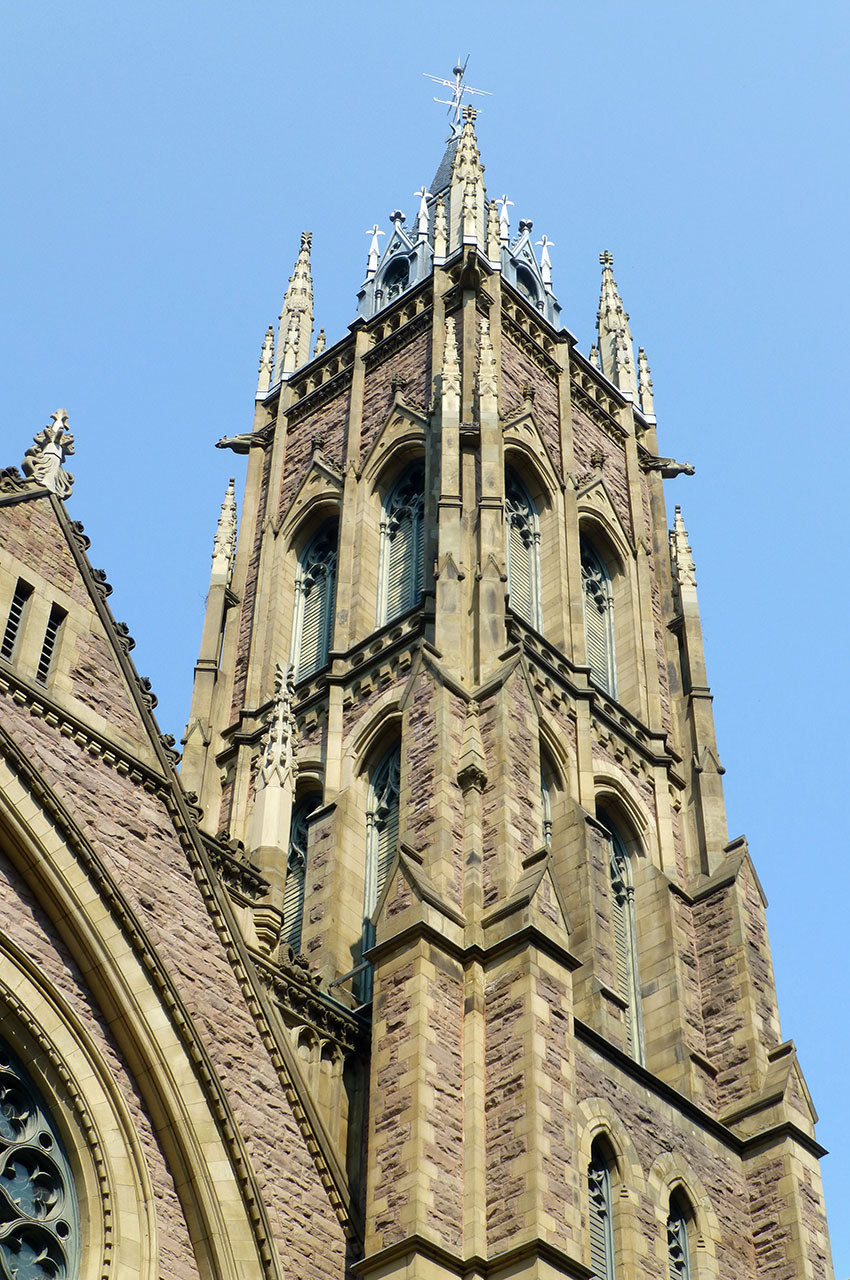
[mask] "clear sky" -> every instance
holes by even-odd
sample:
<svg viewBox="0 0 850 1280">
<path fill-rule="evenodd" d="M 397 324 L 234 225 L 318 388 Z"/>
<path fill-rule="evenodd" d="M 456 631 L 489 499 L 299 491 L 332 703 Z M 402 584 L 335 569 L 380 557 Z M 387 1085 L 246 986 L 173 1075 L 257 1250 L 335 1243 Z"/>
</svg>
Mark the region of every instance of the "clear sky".
<svg viewBox="0 0 850 1280">
<path fill-rule="evenodd" d="M 847 148 L 850 6 L 837 0 L 691 3 L 537 0 L 516 4 L 432 0 L 428 5 L 181 0 L 111 3 L 6 0 L 1 21 L 6 306 L 2 318 L 1 465 L 15 464 L 54 409 L 66 406 L 77 443 L 72 511 L 92 537 L 91 557 L 116 587 L 110 603 L 138 640 L 134 658 L 160 696 L 160 726 L 180 737 L 188 710 L 216 519 L 229 474 L 244 475 L 244 460 L 212 448 L 218 437 L 250 429 L 259 349 L 265 328 L 277 316 L 302 229 L 313 230 L 316 319 L 334 342 L 351 321 L 366 262 L 366 229 L 397 207 L 414 213 L 414 191 L 432 178 L 443 149 L 446 121 L 423 71 L 449 76 L 457 54 L 471 52 L 468 81 L 492 92 L 477 123 L 488 186 L 552 240 L 553 280 L 566 323 L 586 352 L 593 338 L 602 248 L 609 248 L 636 342 L 646 347 L 653 373 L 661 452 L 695 462 L 697 475 L 668 483 L 668 503 L 681 502 L 695 556 L 732 836 L 745 832 L 771 906 L 769 918 L 785 1036 L 794 1039 L 822 1120 L 818 1137 L 833 1153 L 823 1163 L 838 1280 L 850 1275 L 850 1133 L 844 1066 L 850 1059 L 847 971 L 848 501 Z"/>
</svg>

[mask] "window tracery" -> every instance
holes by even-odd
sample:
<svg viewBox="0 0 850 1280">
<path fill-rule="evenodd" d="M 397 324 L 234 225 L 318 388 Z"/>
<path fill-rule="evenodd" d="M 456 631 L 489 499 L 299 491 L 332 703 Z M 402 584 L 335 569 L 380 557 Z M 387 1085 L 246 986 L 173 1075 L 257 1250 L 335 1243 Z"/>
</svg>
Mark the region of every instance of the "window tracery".
<svg viewBox="0 0 850 1280">
<path fill-rule="evenodd" d="M 292 664 L 295 670 L 295 679 L 301 679 L 317 671 L 327 662 L 333 628 L 337 557 L 338 525 L 334 519 L 323 526 L 301 554 L 296 577 L 292 643 Z"/>
<path fill-rule="evenodd" d="M 424 572 L 424 463 L 416 462 L 406 469 L 384 500 L 381 527 L 381 598 L 379 608 L 379 623 L 389 622 L 417 604 L 422 595 Z"/>
<path fill-rule="evenodd" d="M 506 474 L 506 550 L 509 604 L 512 610 L 538 631 L 542 629 L 540 577 L 540 528 L 536 506 L 519 478 L 510 469 Z"/>
</svg>

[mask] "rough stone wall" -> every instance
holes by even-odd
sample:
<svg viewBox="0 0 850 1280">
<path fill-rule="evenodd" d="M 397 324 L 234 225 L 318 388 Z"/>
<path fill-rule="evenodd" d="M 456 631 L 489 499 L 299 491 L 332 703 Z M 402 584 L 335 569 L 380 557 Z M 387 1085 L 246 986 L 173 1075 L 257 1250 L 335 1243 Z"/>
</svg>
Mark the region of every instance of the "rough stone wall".
<svg viewBox="0 0 850 1280">
<path fill-rule="evenodd" d="M 300 1260 L 303 1275 L 319 1280 L 339 1279 L 345 1258 L 343 1234 L 242 994 L 161 800 L 87 754 L 75 741 L 58 737 L 43 721 L 2 699 L 3 722 L 73 814 L 135 911 L 162 959 L 206 1045 L 233 1107 L 271 1218 L 281 1256 Z"/>
<path fill-rule="evenodd" d="M 631 1186 L 631 1169 L 619 1171 L 631 1197 L 638 1203 L 637 1222 L 645 1237 L 646 1263 L 651 1267 L 651 1254 L 664 1258 L 667 1243 L 659 1235 L 665 1230 L 653 1208 L 652 1192 L 646 1181 L 655 1162 L 671 1153 L 686 1164 L 702 1182 L 720 1224 L 720 1234 L 714 1242 L 718 1280 L 756 1280 L 747 1182 L 737 1157 L 681 1118 L 634 1081 L 626 1079 L 584 1047 L 578 1047 L 576 1073 L 578 1102 L 604 1099 L 626 1131 L 639 1160 L 640 1186 Z M 667 1274 L 660 1269 L 659 1280 Z"/>
<path fill-rule="evenodd" d="M 350 396 L 350 389 L 346 388 L 331 401 L 300 419 L 287 429 L 284 469 L 279 505 L 279 514 L 283 517 L 289 509 L 308 470 L 318 440 L 324 457 L 341 472 L 344 463 Z"/>
<path fill-rule="evenodd" d="M 628 534 L 634 538 L 625 455 L 623 447 L 586 416 L 579 407 L 573 405 L 572 412 L 574 435 L 574 450 L 577 476 L 581 477 L 593 470 L 590 454 L 598 448 L 606 455 L 601 474 L 613 504 Z"/>
<path fill-rule="evenodd" d="M 141 1144 L 154 1195 L 159 1247 L 159 1275 L 162 1280 L 190 1280 L 198 1275 L 194 1254 L 177 1192 L 147 1112 L 125 1061 L 91 992 L 71 955 L 56 935 L 51 922 L 39 906 L 28 888 L 4 856 L 0 853 L 0 929 L 20 946 L 37 966 L 44 977 L 55 985 L 80 1020 L 99 1051 L 128 1108 Z"/>
<path fill-rule="evenodd" d="M 542 812 L 541 808 L 537 717 L 524 679 L 515 672 L 503 689 L 482 704 L 479 720 L 488 773 L 482 804 L 482 845 L 484 880 L 484 907 L 490 906 L 513 886 L 505 878 L 511 866 L 517 879 L 519 860 L 542 845 Z"/>
<path fill-rule="evenodd" d="M 503 329 L 501 337 L 501 401 L 502 413 L 510 416 L 518 411 L 523 401 L 525 387 L 534 386 L 533 414 L 558 476 L 562 478 L 558 387 L 556 381 L 545 373 L 531 357 L 525 353 Z"/>
<path fill-rule="evenodd" d="M 425 853 L 431 841 L 436 818 L 434 810 L 437 788 L 437 773 L 439 764 L 437 730 L 434 705 L 436 692 L 432 678 L 425 672 L 420 672 L 407 714 L 406 732 L 403 738 L 403 770 L 407 769 L 407 804 L 403 806 L 403 820 L 402 835 L 419 853 Z"/>
<path fill-rule="evenodd" d="M 392 385 L 393 378 L 398 376 L 407 380 L 402 395 L 413 405 L 426 409 L 431 399 L 431 333 L 430 328 L 411 340 L 409 344 L 367 371 L 365 380 L 361 429 L 361 455 L 365 456 L 388 417 L 394 396 Z"/>
<path fill-rule="evenodd" d="M 233 694 L 231 708 L 231 720 L 237 716 L 244 703 L 250 657 L 251 641 L 253 631 L 257 584 L 265 523 L 271 463 L 271 449 L 266 449 L 263 458 L 263 469 L 258 500 L 257 518 L 242 597 L 238 629 L 237 650 L 234 665 Z M 225 806 L 223 798 L 221 810 L 223 817 L 229 816 L 229 806 Z"/>
<path fill-rule="evenodd" d="M 57 522 L 48 498 L 7 504 L 3 509 L 3 518 L 0 524 L 0 547 L 15 561 L 30 568 L 69 596 L 75 603 L 89 605 L 89 596 L 80 578 L 78 568 L 63 536 L 59 534 Z"/>
</svg>

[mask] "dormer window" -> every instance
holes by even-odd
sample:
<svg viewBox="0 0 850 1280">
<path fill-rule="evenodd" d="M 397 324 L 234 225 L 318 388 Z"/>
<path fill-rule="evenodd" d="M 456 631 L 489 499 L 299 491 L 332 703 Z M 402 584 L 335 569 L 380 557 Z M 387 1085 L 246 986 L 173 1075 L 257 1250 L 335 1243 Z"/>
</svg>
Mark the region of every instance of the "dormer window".
<svg viewBox="0 0 850 1280">
<path fill-rule="evenodd" d="M 410 264 L 407 258 L 398 258 L 388 266 L 383 278 L 383 285 L 386 303 L 391 301 L 402 294 L 408 287 L 410 275 Z"/>
<path fill-rule="evenodd" d="M 522 266 L 518 266 L 516 270 L 516 286 L 518 290 L 532 305 L 536 306 L 538 301 L 538 293 L 537 284 L 531 272 L 526 268 Z"/>
</svg>

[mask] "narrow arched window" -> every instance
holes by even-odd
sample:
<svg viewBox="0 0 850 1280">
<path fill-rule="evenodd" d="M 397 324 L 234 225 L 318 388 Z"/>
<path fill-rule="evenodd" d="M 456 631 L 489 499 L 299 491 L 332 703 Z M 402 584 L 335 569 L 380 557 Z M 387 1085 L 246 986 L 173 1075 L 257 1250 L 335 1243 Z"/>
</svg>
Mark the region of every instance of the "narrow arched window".
<svg viewBox="0 0 850 1280">
<path fill-rule="evenodd" d="M 509 607 L 535 629 L 542 629 L 540 578 L 540 533 L 538 513 L 534 502 L 517 476 L 510 469 L 506 474 L 506 551 Z"/>
<path fill-rule="evenodd" d="M 587 659 L 593 681 L 613 698 L 617 696 L 614 638 L 614 619 L 613 596 L 611 577 L 602 561 L 588 542 L 582 538 L 581 545 L 581 564 Z"/>
<path fill-rule="evenodd" d="M 547 849 L 552 849 L 552 832 L 553 828 L 552 807 L 552 797 L 550 783 L 545 769 L 541 768 L 540 778 L 543 821 L 543 842 Z"/>
<path fill-rule="evenodd" d="M 670 1280 L 692 1280 L 688 1236 L 688 1221 L 691 1216 L 681 1194 L 674 1192 L 670 1199 L 669 1213 L 667 1223 L 667 1237 L 669 1272 Z"/>
<path fill-rule="evenodd" d="M 642 1021 L 638 978 L 634 891 L 631 860 L 620 837 L 614 832 L 609 832 L 609 862 L 612 927 L 618 992 L 626 1007 L 627 1051 L 641 1063 L 644 1057 Z"/>
<path fill-rule="evenodd" d="M 590 1259 L 594 1280 L 614 1280 L 615 1275 L 610 1166 L 603 1145 L 598 1141 L 593 1144 L 588 1172 L 588 1208 Z"/>
<path fill-rule="evenodd" d="M 396 744 L 378 763 L 371 776 L 367 807 L 366 856 L 363 913 L 363 931 L 362 950 L 365 951 L 374 944 L 375 930 L 371 919 L 383 889 L 390 866 L 397 850 L 399 833 L 400 771 L 400 745 Z M 359 988 L 361 1001 L 366 1002 L 371 998 L 372 975 L 370 966 L 362 972 Z"/>
<path fill-rule="evenodd" d="M 424 464 L 417 461 L 406 469 L 384 499 L 381 527 L 381 596 L 379 604 L 379 623 L 388 622 L 419 603 L 423 588 L 424 547 L 423 542 L 424 507 Z"/>
<path fill-rule="evenodd" d="M 314 792 L 305 796 L 297 802 L 293 809 L 291 822 L 283 905 L 284 920 L 283 927 L 283 939 L 297 954 L 301 946 L 306 879 L 308 840 L 308 820 L 313 811 L 319 806 L 321 797 L 318 793 Z"/>
<path fill-rule="evenodd" d="M 306 677 L 325 665 L 328 658 L 333 626 L 337 555 L 338 525 L 335 520 L 327 522 L 307 545 L 299 558 L 296 580 L 291 654 L 296 680 Z"/>
<path fill-rule="evenodd" d="M 408 258 L 397 258 L 388 266 L 383 278 L 383 288 L 385 292 L 387 302 L 391 301 L 402 293 L 408 286 L 410 275 L 410 264 Z"/>
<path fill-rule="evenodd" d="M 19 1059 L 0 1041 L 0 1215 L 0 1275 L 23 1277 L 60 1277 L 70 1280 L 78 1274 L 80 1241 L 79 1211 L 71 1169 L 50 1114 Z"/>
</svg>

